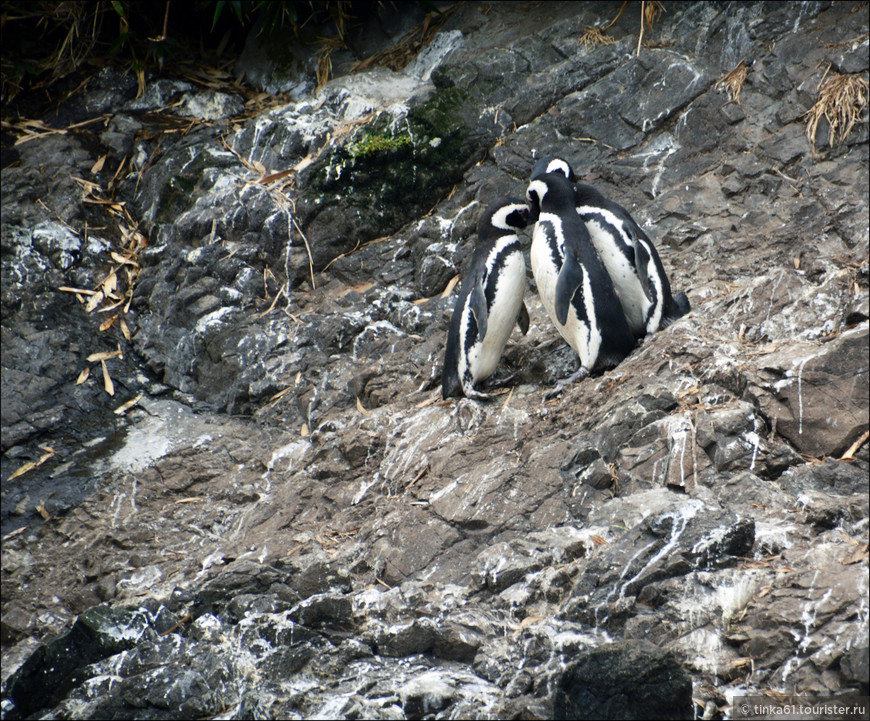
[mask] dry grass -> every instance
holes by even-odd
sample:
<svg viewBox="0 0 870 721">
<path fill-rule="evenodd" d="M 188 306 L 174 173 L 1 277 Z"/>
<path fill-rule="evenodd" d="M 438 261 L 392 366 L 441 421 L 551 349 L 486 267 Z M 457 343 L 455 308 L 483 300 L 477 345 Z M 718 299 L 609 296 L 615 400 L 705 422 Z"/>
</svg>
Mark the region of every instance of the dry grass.
<svg viewBox="0 0 870 721">
<path fill-rule="evenodd" d="M 606 28 L 594 27 L 588 27 L 580 38 L 580 43 L 584 44 L 584 50 L 588 52 L 590 46 L 594 47 L 604 45 L 614 44 L 616 41 L 604 34 Z"/>
<path fill-rule="evenodd" d="M 356 72 L 371 66 L 382 66 L 398 72 L 405 68 L 431 40 L 446 20 L 455 11 L 456 5 L 442 11 L 428 13 L 422 23 L 408 31 L 391 47 L 356 63 L 351 68 L 351 72 Z"/>
<path fill-rule="evenodd" d="M 611 22 L 604 26 L 588 27 L 578 41 L 584 45 L 584 49 L 588 52 L 590 46 L 594 46 L 612 44 L 616 41 L 604 34 L 618 19 L 627 5 L 627 0 L 623 1 L 621 8 Z M 651 30 L 654 24 L 665 10 L 661 2 L 657 0 L 641 0 L 641 20 L 636 55 L 640 52 L 645 26 Z"/>
<path fill-rule="evenodd" d="M 593 27 L 588 27 L 578 41 L 584 45 L 584 49 L 587 53 L 590 46 L 594 47 L 596 46 L 612 44 L 617 42 L 604 34 L 616 21 L 619 18 L 627 4 L 627 0 L 624 0 L 620 9 L 614 18 L 605 26 L 601 27 L 597 26 Z"/>
<path fill-rule="evenodd" d="M 652 0 L 648 2 L 646 0 L 642 0 L 641 5 L 641 22 L 636 55 L 639 55 L 643 37 L 645 24 L 652 30 L 653 24 L 661 15 L 664 11 L 664 6 L 657 0 Z"/>
<path fill-rule="evenodd" d="M 732 102 L 740 104 L 740 95 L 747 76 L 750 65 L 746 63 L 745 59 L 742 59 L 735 68 L 717 82 L 716 86 L 719 90 L 723 89 L 728 91 Z"/>
<path fill-rule="evenodd" d="M 61 77 L 74 70 L 91 54 L 99 34 L 102 21 L 102 13 L 99 4 L 92 10 L 86 3 L 62 2 L 49 9 L 44 2 L 41 6 L 46 13 L 39 24 L 45 32 L 51 27 L 67 27 L 68 31 L 57 47 L 52 57 L 46 59 L 45 65 L 51 70 L 53 78 Z"/>
<path fill-rule="evenodd" d="M 861 117 L 868 103 L 868 81 L 859 74 L 832 74 L 827 78 L 830 66 L 821 80 L 817 102 L 804 114 L 808 116 L 806 134 L 811 146 L 815 147 L 818 124 L 823 117 L 829 123 L 828 141 L 829 146 L 841 143 L 847 138 L 856 123 Z"/>
</svg>

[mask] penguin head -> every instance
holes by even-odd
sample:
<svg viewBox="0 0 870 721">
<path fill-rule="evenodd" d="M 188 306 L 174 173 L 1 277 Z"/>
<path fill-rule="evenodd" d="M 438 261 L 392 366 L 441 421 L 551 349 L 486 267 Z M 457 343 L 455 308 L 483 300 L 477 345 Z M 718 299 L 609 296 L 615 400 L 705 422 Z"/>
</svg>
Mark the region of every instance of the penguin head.
<svg viewBox="0 0 870 721">
<path fill-rule="evenodd" d="M 526 196 L 531 210 L 531 216 L 535 221 L 539 216 L 545 198 L 566 207 L 574 208 L 574 187 L 569 178 L 557 171 L 548 173 L 536 179 L 532 180 L 528 187 Z"/>
<path fill-rule="evenodd" d="M 531 181 L 527 189 L 526 196 L 527 203 L 536 211 L 535 216 L 540 212 L 540 204 L 547 191 L 547 187 L 546 183 L 543 179 L 539 178 Z"/>
<path fill-rule="evenodd" d="M 505 231 L 512 233 L 527 226 L 530 221 L 530 208 L 522 199 L 514 198 L 502 198 L 490 204 L 480 219 L 478 229 L 478 235 L 485 235 L 494 229 L 497 235 L 505 235 Z"/>
<path fill-rule="evenodd" d="M 532 180 L 527 189 L 526 196 L 526 200 L 530 209 L 530 220 L 536 222 L 539 217 L 541 208 L 540 204 L 543 197 L 546 193 L 546 184 L 539 178 Z"/>
<path fill-rule="evenodd" d="M 535 180 L 549 173 L 557 172 L 562 174 L 572 182 L 576 182 L 577 179 L 570 165 L 566 160 L 556 157 L 545 157 L 538 161 L 533 167 L 531 174 L 531 180 Z"/>
</svg>

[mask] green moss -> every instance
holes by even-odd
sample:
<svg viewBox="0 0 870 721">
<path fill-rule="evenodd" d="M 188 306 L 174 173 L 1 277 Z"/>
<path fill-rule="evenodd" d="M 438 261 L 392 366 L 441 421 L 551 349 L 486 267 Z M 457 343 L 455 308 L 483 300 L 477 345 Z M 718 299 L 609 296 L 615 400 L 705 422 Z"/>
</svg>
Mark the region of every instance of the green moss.
<svg viewBox="0 0 870 721">
<path fill-rule="evenodd" d="M 348 152 L 351 157 L 356 158 L 370 156 L 381 153 L 393 151 L 412 144 L 410 136 L 406 134 L 391 135 L 375 133 L 367 130 L 361 139 L 351 144 L 348 148 Z"/>
<path fill-rule="evenodd" d="M 340 146 L 334 148 L 313 164 L 301 186 L 305 204 L 313 213 L 306 231 L 313 242 L 315 256 L 322 252 L 324 258 L 315 258 L 315 267 L 360 243 L 393 232 L 411 219 L 427 211 L 461 179 L 465 171 L 480 158 L 495 138 L 495 126 L 480 121 L 480 109 L 470 98 L 466 90 L 455 87 L 438 87 L 422 102 L 411 107 L 405 116 L 399 119 L 383 112 Z M 353 218 L 349 228 L 341 227 L 340 219 Z"/>
<path fill-rule="evenodd" d="M 429 101 L 412 110 L 409 116 L 409 122 L 419 126 L 432 138 L 438 137 L 444 138 L 466 129 L 463 115 L 468 103 L 468 93 L 457 87 L 439 88 L 433 95 Z M 472 108 L 469 112 L 476 113 L 478 108 Z"/>
</svg>

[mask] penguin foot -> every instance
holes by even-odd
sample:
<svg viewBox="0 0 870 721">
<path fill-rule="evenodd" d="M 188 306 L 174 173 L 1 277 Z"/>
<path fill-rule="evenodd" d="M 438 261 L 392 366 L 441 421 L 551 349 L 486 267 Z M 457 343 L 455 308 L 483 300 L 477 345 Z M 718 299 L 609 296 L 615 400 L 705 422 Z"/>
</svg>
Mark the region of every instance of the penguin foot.
<svg viewBox="0 0 870 721">
<path fill-rule="evenodd" d="M 495 396 L 477 391 L 472 388 L 465 387 L 463 390 L 465 396 L 472 399 L 486 401 L 492 400 Z"/>
<path fill-rule="evenodd" d="M 570 376 L 558 382 L 551 391 L 544 395 L 544 402 L 553 399 L 561 393 L 565 387 L 575 382 L 585 379 L 589 374 L 589 370 L 582 365 L 577 371 Z"/>
<path fill-rule="evenodd" d="M 490 388 L 499 388 L 504 387 L 511 383 L 516 377 L 516 374 L 511 374 L 507 376 L 502 378 L 490 378 L 484 382 L 484 387 L 489 389 Z"/>
</svg>

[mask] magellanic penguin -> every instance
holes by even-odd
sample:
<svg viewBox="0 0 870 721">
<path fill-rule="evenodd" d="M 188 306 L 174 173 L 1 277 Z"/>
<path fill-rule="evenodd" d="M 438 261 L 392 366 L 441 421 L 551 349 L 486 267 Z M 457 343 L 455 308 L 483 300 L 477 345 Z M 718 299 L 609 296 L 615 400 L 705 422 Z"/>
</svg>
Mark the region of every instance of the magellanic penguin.
<svg viewBox="0 0 870 721">
<path fill-rule="evenodd" d="M 672 297 L 669 280 L 653 243 L 625 209 L 616 203 L 609 200 L 591 186 L 574 182 L 576 178 L 569 164 L 561 158 L 545 158 L 537 162 L 532 171 L 531 180 L 552 172 L 561 173 L 573 183 L 575 208 L 585 225 L 594 246 L 603 262 L 614 285 L 625 315 L 633 334 L 639 338 L 665 327 L 690 311 L 689 301 L 684 292 Z"/>
<path fill-rule="evenodd" d="M 524 335 L 529 329 L 529 316 L 523 300 L 526 281 L 525 263 L 517 230 L 525 228 L 529 221 L 529 208 L 523 200 L 505 198 L 492 203 L 485 211 L 479 222 L 477 243 L 468 273 L 461 286 L 448 331 L 442 375 L 442 397 L 446 398 L 464 395 L 471 398 L 488 399 L 489 395 L 475 390 L 474 385 L 489 377 L 496 368 L 514 325 L 518 324 Z"/>
<path fill-rule="evenodd" d="M 586 227 L 575 210 L 573 186 L 563 173 L 551 172 L 531 181 L 526 196 L 531 205 L 539 209 L 539 216 L 534 230 L 530 256 L 533 273 L 543 305 L 561 335 L 579 355 L 581 366 L 577 372 L 557 385 L 546 397 L 551 399 L 568 384 L 583 378 L 598 366 L 611 367 L 617 364 L 631 352 L 636 343 L 616 295 L 612 281 L 592 245 Z"/>
</svg>

